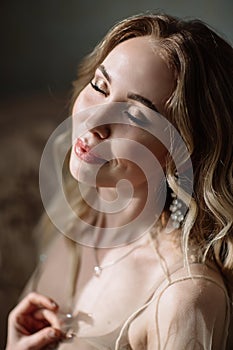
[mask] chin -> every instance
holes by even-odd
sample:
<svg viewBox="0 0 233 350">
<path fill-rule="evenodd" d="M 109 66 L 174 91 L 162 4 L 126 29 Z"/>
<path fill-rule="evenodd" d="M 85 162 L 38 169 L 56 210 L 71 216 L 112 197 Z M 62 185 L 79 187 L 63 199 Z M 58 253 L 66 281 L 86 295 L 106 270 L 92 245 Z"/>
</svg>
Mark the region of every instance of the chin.
<svg viewBox="0 0 233 350">
<path fill-rule="evenodd" d="M 93 178 L 93 169 L 90 168 L 90 165 L 77 159 L 76 155 L 71 153 L 70 161 L 69 166 L 70 172 L 73 178 L 80 183 L 85 184 L 92 187 L 97 187 L 96 180 L 94 176 Z"/>
<path fill-rule="evenodd" d="M 71 174 L 75 180 L 79 181 L 79 172 L 80 164 L 78 164 L 76 157 L 75 158 L 72 151 L 70 158 L 69 165 L 69 169 Z"/>
</svg>

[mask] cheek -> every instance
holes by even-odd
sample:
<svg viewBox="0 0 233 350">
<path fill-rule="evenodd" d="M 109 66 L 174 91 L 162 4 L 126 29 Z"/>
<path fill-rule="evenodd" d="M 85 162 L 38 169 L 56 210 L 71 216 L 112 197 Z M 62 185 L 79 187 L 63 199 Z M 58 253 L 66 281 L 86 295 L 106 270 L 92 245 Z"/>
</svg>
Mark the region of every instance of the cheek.
<svg viewBox="0 0 233 350">
<path fill-rule="evenodd" d="M 145 131 L 142 131 L 141 129 L 129 127 L 133 130 L 132 131 L 128 133 L 130 139 L 143 146 L 149 151 L 153 154 L 154 158 L 160 163 L 163 169 L 165 169 L 168 150 L 167 149 L 159 139 Z M 127 148 L 128 153 L 130 153 L 133 159 L 138 157 L 140 153 L 140 148 L 138 149 L 134 147 L 129 147 L 131 148 Z M 143 158 L 143 161 L 147 162 L 147 159 L 146 154 Z M 123 143 L 122 146 L 123 148 Z"/>
<path fill-rule="evenodd" d="M 140 148 L 134 147 L 130 149 L 128 149 L 128 153 L 130 153 L 132 159 L 140 160 L 140 164 L 142 162 L 146 169 L 150 169 L 152 165 L 152 163 L 156 162 L 164 171 L 166 167 L 166 162 L 168 151 L 166 147 L 156 138 L 146 134 L 147 135 L 140 135 L 143 136 L 136 139 L 135 140 L 139 145 L 143 146 L 141 154 Z"/>
<path fill-rule="evenodd" d="M 89 86 L 91 85 L 87 85 L 80 93 L 75 102 L 73 108 L 73 112 L 72 110 L 73 115 L 78 113 L 86 109 L 95 105 L 97 105 L 100 103 L 100 99 L 97 93 L 93 92 L 91 87 Z"/>
<path fill-rule="evenodd" d="M 75 101 L 72 112 L 73 115 L 77 114 L 79 112 L 85 108 L 84 105 L 85 107 L 85 88 L 79 95 Z"/>
<path fill-rule="evenodd" d="M 88 98 L 87 90 L 87 86 L 85 89 L 81 91 L 81 92 L 75 101 L 72 111 L 72 121 L 73 141 L 76 137 L 75 136 L 77 133 L 77 131 L 82 123 L 86 120 L 86 115 L 84 111 L 89 107 L 91 106 L 90 99 L 91 98 Z"/>
</svg>

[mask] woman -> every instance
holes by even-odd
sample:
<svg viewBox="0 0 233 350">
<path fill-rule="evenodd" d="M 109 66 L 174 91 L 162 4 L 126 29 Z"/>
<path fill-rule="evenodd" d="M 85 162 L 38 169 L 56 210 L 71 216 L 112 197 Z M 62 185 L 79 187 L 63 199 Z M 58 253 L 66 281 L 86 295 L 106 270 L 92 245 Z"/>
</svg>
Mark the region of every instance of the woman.
<svg viewBox="0 0 233 350">
<path fill-rule="evenodd" d="M 228 332 L 230 319 L 231 277 L 233 267 L 232 194 L 232 139 L 233 51 L 231 46 L 200 21 L 182 21 L 166 15 L 140 15 L 125 20 L 115 26 L 82 64 L 74 91 L 72 146 L 70 158 L 70 169 L 74 182 L 65 170 L 66 193 L 79 215 L 79 226 L 75 221 L 69 231 L 68 238 L 58 236 L 49 247 L 46 260 L 33 282 L 38 294 L 29 294 L 12 313 L 9 319 L 9 333 L 7 350 L 41 349 L 46 345 L 61 341 L 60 349 L 230 349 L 232 345 Z M 85 197 L 86 203 L 82 200 L 82 186 L 77 196 L 77 182 L 90 189 Z M 48 295 L 58 302 L 60 312 L 46 298 L 41 295 Z M 56 336 L 51 340 L 42 333 L 51 331 L 56 328 Z M 109 209 L 109 203 L 118 204 Z M 176 138 L 176 130 L 181 137 Z"/>
</svg>

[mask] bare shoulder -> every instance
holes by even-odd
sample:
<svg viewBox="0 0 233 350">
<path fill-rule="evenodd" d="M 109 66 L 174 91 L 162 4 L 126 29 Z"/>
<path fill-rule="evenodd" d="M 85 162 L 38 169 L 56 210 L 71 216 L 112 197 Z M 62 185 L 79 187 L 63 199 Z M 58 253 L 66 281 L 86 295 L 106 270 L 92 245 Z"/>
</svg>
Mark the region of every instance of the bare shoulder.
<svg viewBox="0 0 233 350">
<path fill-rule="evenodd" d="M 228 300 L 227 293 L 222 276 L 218 270 L 207 265 L 201 264 L 194 264 L 191 268 L 190 274 L 181 269 L 172 279 L 170 283 L 162 290 L 157 304 L 158 312 L 168 317 L 168 315 L 172 315 L 176 317 L 181 317 L 188 312 L 192 312 L 193 315 L 200 314 L 204 317 L 211 318 L 218 314 L 218 319 L 222 318 L 223 319 L 226 314 L 228 305 Z"/>
<path fill-rule="evenodd" d="M 174 308 L 178 307 L 180 310 L 181 302 L 183 307 L 187 307 L 204 304 L 204 305 L 214 303 L 216 307 L 220 307 L 226 303 L 226 290 L 223 283 L 208 276 L 193 276 L 181 277 L 171 282 L 171 284 L 166 287 L 161 294 L 160 301 L 160 307 L 168 307 L 168 304 Z"/>
<path fill-rule="evenodd" d="M 156 348 L 158 340 L 164 345 L 169 344 L 168 349 L 181 348 L 188 348 L 189 343 L 195 348 L 201 345 L 205 349 L 209 348 L 214 349 L 220 349 L 226 336 L 226 330 L 228 323 L 228 306 L 227 295 L 223 284 L 219 283 L 219 280 L 212 279 L 207 275 L 201 276 L 197 276 L 190 277 L 178 278 L 165 287 L 158 296 L 154 304 L 151 304 L 148 313 L 147 334 L 148 344 L 152 344 L 149 348 Z M 216 344 L 212 347 L 211 348 L 211 344 Z"/>
<path fill-rule="evenodd" d="M 228 314 L 227 298 L 223 285 L 214 279 L 209 279 L 208 275 L 198 278 L 178 278 L 165 287 L 158 293 L 153 301 L 132 323 L 129 329 L 129 338 L 132 349 L 147 348 L 148 350 L 165 348 L 169 350 L 180 349 L 211 349 L 215 350 L 224 349 L 223 345 L 226 339 L 226 329 L 228 325 L 227 312 Z"/>
</svg>

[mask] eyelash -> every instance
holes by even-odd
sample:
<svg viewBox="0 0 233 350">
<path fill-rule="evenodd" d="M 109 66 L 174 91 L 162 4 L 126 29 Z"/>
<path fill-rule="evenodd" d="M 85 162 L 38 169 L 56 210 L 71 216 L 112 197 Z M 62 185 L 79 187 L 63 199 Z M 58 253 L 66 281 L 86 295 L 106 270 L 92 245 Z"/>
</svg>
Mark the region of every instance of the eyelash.
<svg viewBox="0 0 233 350">
<path fill-rule="evenodd" d="M 148 123 L 147 122 L 139 119 L 134 116 L 127 111 L 125 111 L 125 113 L 130 120 L 135 123 L 138 124 L 138 125 L 143 127 L 144 126 Z"/>
<path fill-rule="evenodd" d="M 99 86 L 91 81 L 90 84 L 94 90 L 98 92 L 104 94 L 102 95 L 107 96 L 107 92 L 106 92 L 98 87 Z"/>
</svg>

